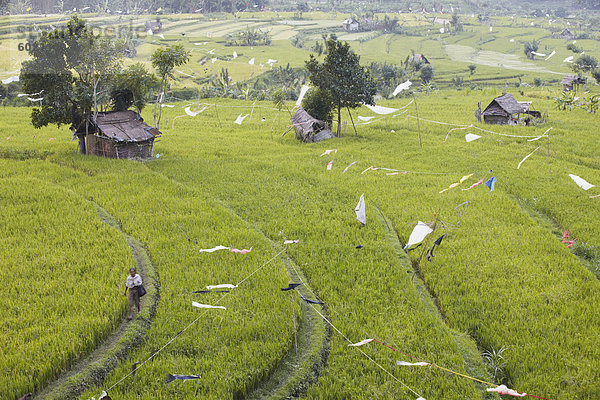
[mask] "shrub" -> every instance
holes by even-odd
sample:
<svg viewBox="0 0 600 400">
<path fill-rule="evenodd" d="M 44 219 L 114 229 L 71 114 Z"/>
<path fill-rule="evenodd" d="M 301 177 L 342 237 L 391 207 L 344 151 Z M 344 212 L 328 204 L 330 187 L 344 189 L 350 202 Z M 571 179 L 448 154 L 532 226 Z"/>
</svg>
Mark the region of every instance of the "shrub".
<svg viewBox="0 0 600 400">
<path fill-rule="evenodd" d="M 317 119 L 324 121 L 330 121 L 332 118 L 332 114 L 335 107 L 333 99 L 328 92 L 322 90 L 317 88 L 315 88 L 308 92 L 303 101 L 302 106 L 310 115 Z"/>
</svg>

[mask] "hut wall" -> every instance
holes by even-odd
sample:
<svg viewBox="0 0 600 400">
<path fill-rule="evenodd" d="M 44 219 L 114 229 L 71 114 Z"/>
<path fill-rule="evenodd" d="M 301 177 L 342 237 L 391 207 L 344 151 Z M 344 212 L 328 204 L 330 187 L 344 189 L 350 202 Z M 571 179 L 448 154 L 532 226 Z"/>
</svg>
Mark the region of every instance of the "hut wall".
<svg viewBox="0 0 600 400">
<path fill-rule="evenodd" d="M 116 158 L 117 156 L 115 144 L 112 140 L 95 135 L 91 134 L 86 135 L 87 147 L 87 154 L 101 156 L 103 157 Z"/>
<path fill-rule="evenodd" d="M 488 124 L 490 124 L 507 125 L 509 122 L 509 117 L 505 116 L 493 115 L 484 115 L 484 122 Z"/>
<path fill-rule="evenodd" d="M 118 158 L 124 158 L 128 159 L 135 158 L 146 158 L 151 157 L 152 147 L 152 141 L 147 141 L 145 142 L 136 143 L 134 142 L 129 142 L 125 144 L 117 144 L 116 149 Z"/>
<path fill-rule="evenodd" d="M 137 143 L 133 142 L 121 143 L 116 142 L 107 138 L 91 134 L 87 134 L 87 148 L 88 154 L 111 158 L 122 158 L 126 159 L 137 158 L 146 158 L 151 157 L 153 141 L 149 141 Z"/>
</svg>

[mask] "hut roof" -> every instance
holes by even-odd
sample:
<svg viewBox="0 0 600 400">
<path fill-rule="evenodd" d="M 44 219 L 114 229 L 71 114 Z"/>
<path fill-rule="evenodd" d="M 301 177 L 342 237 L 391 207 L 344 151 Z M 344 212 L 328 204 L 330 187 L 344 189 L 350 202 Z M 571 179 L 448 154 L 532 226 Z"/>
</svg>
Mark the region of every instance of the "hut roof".
<svg viewBox="0 0 600 400">
<path fill-rule="evenodd" d="M 562 81 L 561 83 L 564 85 L 583 84 L 585 83 L 585 80 L 579 77 L 580 76 L 570 75 L 566 75 Z"/>
<path fill-rule="evenodd" d="M 422 54 L 414 54 L 409 58 L 409 62 L 412 63 L 416 63 L 421 61 L 426 64 L 430 64 L 429 60 Z"/>
<path fill-rule="evenodd" d="M 561 32 L 561 36 L 566 37 L 574 37 L 575 35 L 567 28 L 566 28 Z"/>
<path fill-rule="evenodd" d="M 326 123 L 313 117 L 300 106 L 299 109 L 292 115 L 291 120 L 296 132 L 296 136 L 304 142 L 316 142 L 334 137 L 332 133 L 327 127 Z"/>
<path fill-rule="evenodd" d="M 509 93 L 502 96 L 495 98 L 488 106 L 484 111 L 482 115 L 504 115 L 506 116 L 518 113 L 522 113 L 527 111 L 531 102 L 524 102 L 520 103 L 516 101 L 516 100 L 512 94 Z M 526 103 L 526 109 L 523 108 Z"/>
<path fill-rule="evenodd" d="M 96 125 L 100 134 L 118 142 L 141 142 L 153 139 L 161 134 L 159 130 L 150 126 L 145 123 L 138 113 L 131 110 L 120 111 L 101 113 L 97 115 Z"/>
</svg>

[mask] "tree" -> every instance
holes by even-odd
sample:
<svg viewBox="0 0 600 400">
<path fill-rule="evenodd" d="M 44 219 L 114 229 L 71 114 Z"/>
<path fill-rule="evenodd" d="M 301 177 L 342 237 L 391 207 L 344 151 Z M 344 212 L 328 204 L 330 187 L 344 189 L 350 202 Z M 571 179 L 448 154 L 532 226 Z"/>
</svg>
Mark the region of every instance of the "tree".
<svg viewBox="0 0 600 400">
<path fill-rule="evenodd" d="M 150 94 L 151 88 L 157 88 L 159 84 L 158 78 L 147 71 L 144 65 L 140 63 L 135 63 L 116 75 L 114 81 L 110 96 L 114 110 L 119 111 L 123 111 L 129 109 L 133 104 L 139 113 L 141 113 Z"/>
<path fill-rule="evenodd" d="M 461 21 L 460 22 L 460 17 L 455 13 L 454 13 L 450 21 L 450 24 L 453 29 L 455 33 L 464 31 L 463 30 L 463 25 Z"/>
<path fill-rule="evenodd" d="M 314 85 L 324 92 L 328 92 L 338 110 L 338 119 L 337 136 L 341 135 L 341 108 L 357 108 L 363 103 L 373 105 L 376 92 L 376 84 L 367 69 L 359 64 L 360 58 L 350 48 L 350 44 L 340 42 L 336 39 L 328 39 L 327 44 L 328 53 L 325 57 L 323 62 L 319 63 L 312 53 L 310 59 L 305 63 L 310 75 L 309 79 Z"/>
<path fill-rule="evenodd" d="M 524 52 L 529 59 L 534 60 L 536 55 L 532 53 L 537 52 L 537 51 L 539 47 L 539 42 L 535 41 L 530 42 L 526 42 L 524 45 Z"/>
<path fill-rule="evenodd" d="M 95 120 L 98 110 L 107 109 L 115 100 L 110 94 L 121 85 L 133 85 L 136 80 L 126 83 L 125 79 L 119 79 L 124 40 L 113 40 L 95 35 L 77 15 L 73 15 L 64 29 L 56 29 L 50 32 L 43 32 L 29 52 L 33 59 L 22 63 L 20 80 L 26 93 L 37 93 L 43 91 L 41 95 L 44 99 L 41 105 L 32 111 L 32 124 L 37 128 L 53 124 L 59 125 L 70 124 L 72 129 L 78 129 L 90 119 Z M 146 97 L 133 90 L 136 95 L 136 106 L 140 109 Z M 85 136 L 79 135 L 79 151 L 85 154 Z M 144 76 L 146 70 L 141 66 L 135 71 L 135 75 Z"/>
<path fill-rule="evenodd" d="M 425 64 L 420 70 L 420 77 L 423 82 L 423 84 L 428 85 L 432 80 L 434 76 L 434 71 L 433 67 L 429 64 Z"/>
<path fill-rule="evenodd" d="M 471 76 L 475 74 L 477 66 L 475 64 L 471 64 L 468 66 L 469 70 L 469 82 L 471 82 Z"/>
<path fill-rule="evenodd" d="M 588 72 L 595 69 L 598 65 L 598 60 L 592 56 L 586 54 L 579 57 L 570 67 L 577 73 L 582 72 Z"/>
<path fill-rule="evenodd" d="M 592 77 L 596 80 L 596 82 L 599 86 L 600 88 L 600 69 L 594 69 L 591 73 Z"/>
<path fill-rule="evenodd" d="M 162 108 L 159 109 L 159 104 L 161 104 L 168 84 L 168 78 L 174 78 L 173 73 L 173 68 L 183 65 L 188 62 L 191 55 L 181 44 L 179 44 L 162 49 L 161 47 L 152 54 L 151 59 L 152 66 L 157 69 L 161 80 L 159 88 L 159 93 L 155 102 L 154 115 L 154 126 L 158 129 L 162 112 Z M 157 116 L 157 108 L 158 112 L 158 119 Z"/>
<path fill-rule="evenodd" d="M 26 93 L 36 93 L 43 90 L 44 103 L 32 111 L 32 124 L 37 128 L 53 124 L 71 124 L 71 129 L 76 129 L 91 115 L 93 108 L 97 109 L 97 95 L 100 84 L 109 81 L 102 76 L 116 65 L 121 56 L 121 52 L 111 52 L 115 45 L 108 44 L 95 35 L 77 15 L 73 15 L 64 29 L 57 29 L 51 32 L 42 32 L 41 36 L 29 52 L 33 59 L 22 63 L 20 80 Z M 80 136 L 80 151 L 85 154 L 85 138 Z"/>
</svg>

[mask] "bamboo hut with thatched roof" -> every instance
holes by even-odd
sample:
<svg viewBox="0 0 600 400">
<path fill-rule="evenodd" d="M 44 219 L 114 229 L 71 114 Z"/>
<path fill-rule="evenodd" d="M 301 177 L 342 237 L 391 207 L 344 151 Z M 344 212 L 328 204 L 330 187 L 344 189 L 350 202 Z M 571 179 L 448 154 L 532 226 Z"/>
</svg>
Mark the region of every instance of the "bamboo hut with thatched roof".
<svg viewBox="0 0 600 400">
<path fill-rule="evenodd" d="M 301 107 L 291 116 L 291 121 L 296 133 L 296 137 L 306 143 L 314 143 L 333 138 L 334 136 L 326 123 L 313 117 Z"/>
</svg>

